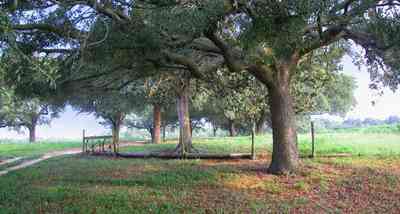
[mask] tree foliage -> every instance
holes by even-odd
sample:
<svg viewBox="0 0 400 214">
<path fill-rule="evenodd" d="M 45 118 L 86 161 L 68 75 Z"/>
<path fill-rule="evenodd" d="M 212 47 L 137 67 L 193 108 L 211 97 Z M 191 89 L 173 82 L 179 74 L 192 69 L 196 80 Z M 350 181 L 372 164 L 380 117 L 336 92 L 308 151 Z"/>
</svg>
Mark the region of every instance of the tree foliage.
<svg viewBox="0 0 400 214">
<path fill-rule="evenodd" d="M 58 82 L 63 88 L 73 89 L 78 84 L 92 87 L 124 89 L 136 79 L 177 71 L 177 79 L 190 85 L 192 78 L 204 81 L 215 82 L 221 69 L 229 70 L 224 76 L 236 85 L 242 82 L 241 74 L 245 80 L 258 81 L 262 83 L 264 98 L 268 103 L 263 110 L 270 111 L 274 140 L 273 155 L 270 171 L 274 173 L 293 172 L 298 164 L 298 151 L 296 145 L 295 112 L 322 111 L 342 113 L 351 105 L 351 95 L 341 99 L 330 99 L 335 94 L 330 93 L 340 81 L 349 89 L 353 88 L 351 80 L 337 73 L 337 61 L 344 52 L 352 52 L 350 48 L 355 44 L 362 48 L 359 61 L 363 61 L 368 68 L 374 87 L 388 86 L 396 90 L 400 80 L 399 65 L 395 57 L 399 55 L 399 0 L 360 0 L 326 1 L 310 0 L 288 1 L 261 0 L 245 1 L 211 0 L 166 1 L 23 1 L 18 5 L 1 4 L 3 8 L 7 7 L 4 26 L 20 34 L 10 40 L 29 57 L 35 51 L 42 53 L 58 53 L 63 62 L 59 74 Z M 237 114 L 237 108 L 253 115 L 260 107 L 252 97 L 260 92 L 253 87 L 244 87 L 241 92 L 245 96 L 238 96 L 234 90 L 230 92 L 240 105 L 232 108 L 228 115 Z M 187 104 L 187 94 L 178 99 Z M 16 75 L 15 80 L 23 76 L 26 71 Z M 1 38 L 10 47 L 11 41 Z M 189 85 L 180 85 L 187 92 Z M 226 100 L 229 107 L 232 100 Z"/>
<path fill-rule="evenodd" d="M 19 131 L 21 128 L 25 128 L 29 131 L 30 135 L 29 141 L 34 142 L 36 138 L 35 134 L 37 126 L 46 124 L 50 124 L 51 120 L 58 117 L 60 112 L 62 111 L 62 108 L 50 105 L 46 102 L 42 101 L 38 98 L 32 98 L 28 99 L 19 97 L 11 90 L 3 89 L 0 95 L 1 104 L 0 107 L 0 128 L 7 127 L 12 128 Z"/>
</svg>

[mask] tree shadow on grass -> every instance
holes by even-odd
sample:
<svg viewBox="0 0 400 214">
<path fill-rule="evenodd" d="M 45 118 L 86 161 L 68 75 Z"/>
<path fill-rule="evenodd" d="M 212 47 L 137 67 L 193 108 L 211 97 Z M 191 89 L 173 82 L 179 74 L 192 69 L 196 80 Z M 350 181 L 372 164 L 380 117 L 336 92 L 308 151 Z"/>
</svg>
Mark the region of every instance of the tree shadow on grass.
<svg viewBox="0 0 400 214">
<path fill-rule="evenodd" d="M 371 213 L 400 213 L 400 179 L 397 174 L 394 173 L 382 168 L 372 168 L 367 166 L 363 167 L 355 167 L 347 166 L 348 171 L 338 178 L 330 186 L 328 191 L 320 195 L 320 201 L 328 207 L 339 209 L 342 213 L 356 213 L 360 212 Z M 336 169 L 343 170 L 345 166 L 341 165 Z"/>
<path fill-rule="evenodd" d="M 62 176 L 59 182 L 82 185 L 95 185 L 116 186 L 135 187 L 140 186 L 152 188 L 163 188 L 167 187 L 172 188 L 184 188 L 200 184 L 209 183 L 213 183 L 217 181 L 217 171 L 212 169 L 210 170 L 203 170 L 199 167 L 195 166 L 184 166 L 176 168 L 170 169 L 166 167 L 166 168 L 155 171 L 144 172 L 140 174 L 136 174 L 117 178 L 111 174 L 100 176 L 93 174 L 87 174 L 83 176 L 75 175 L 77 176 Z"/>
</svg>

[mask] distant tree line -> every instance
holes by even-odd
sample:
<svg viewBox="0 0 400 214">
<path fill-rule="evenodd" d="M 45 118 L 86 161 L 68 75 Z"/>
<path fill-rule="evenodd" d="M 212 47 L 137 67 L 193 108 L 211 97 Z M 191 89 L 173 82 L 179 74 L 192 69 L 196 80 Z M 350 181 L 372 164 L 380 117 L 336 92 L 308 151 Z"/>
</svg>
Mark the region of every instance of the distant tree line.
<svg viewBox="0 0 400 214">
<path fill-rule="evenodd" d="M 400 117 L 396 115 L 392 115 L 384 119 L 369 118 L 369 117 L 362 120 L 360 119 L 352 119 L 350 118 L 345 120 L 341 125 L 341 127 L 346 128 L 350 128 L 361 127 L 379 125 L 390 125 L 399 124 L 400 122 Z"/>
<path fill-rule="evenodd" d="M 343 121 L 339 121 L 330 119 L 322 118 L 324 119 L 318 119 L 314 120 L 315 125 L 320 131 L 323 130 L 351 129 L 356 128 L 364 128 L 383 125 L 394 126 L 399 126 L 400 124 L 400 117 L 396 115 L 391 115 L 384 119 L 380 119 L 368 117 L 363 119 L 357 118 L 349 118 Z M 307 132 L 309 131 L 309 127 L 310 119 L 306 122 L 301 124 L 299 129 L 303 132 Z"/>
</svg>

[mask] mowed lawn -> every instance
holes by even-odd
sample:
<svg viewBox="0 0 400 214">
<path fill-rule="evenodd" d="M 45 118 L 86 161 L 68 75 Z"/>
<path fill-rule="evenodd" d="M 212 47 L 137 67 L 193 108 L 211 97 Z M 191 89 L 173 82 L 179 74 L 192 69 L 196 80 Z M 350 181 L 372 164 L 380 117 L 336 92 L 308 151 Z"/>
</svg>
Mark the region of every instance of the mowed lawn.
<svg viewBox="0 0 400 214">
<path fill-rule="evenodd" d="M 270 160 L 271 141 L 270 136 L 256 137 L 256 147 L 259 155 L 257 160 L 186 160 L 128 159 L 97 157 L 78 155 L 50 159 L 31 167 L 10 173 L 0 178 L 0 213 L 361 213 L 400 213 L 400 135 L 380 134 L 322 134 L 317 136 L 317 151 L 321 156 L 336 153 L 351 153 L 354 157 L 330 158 L 321 157 L 313 159 L 303 158 L 302 165 L 296 174 L 277 176 L 267 174 L 266 170 Z M 195 148 L 209 152 L 250 152 L 250 137 L 238 137 L 236 138 L 214 138 L 195 140 Z M 121 149 L 125 151 L 159 150 L 173 148 L 176 142 L 171 141 L 161 145 L 134 146 Z M 302 134 L 299 138 L 299 146 L 303 154 L 309 154 L 308 136 Z"/>
</svg>

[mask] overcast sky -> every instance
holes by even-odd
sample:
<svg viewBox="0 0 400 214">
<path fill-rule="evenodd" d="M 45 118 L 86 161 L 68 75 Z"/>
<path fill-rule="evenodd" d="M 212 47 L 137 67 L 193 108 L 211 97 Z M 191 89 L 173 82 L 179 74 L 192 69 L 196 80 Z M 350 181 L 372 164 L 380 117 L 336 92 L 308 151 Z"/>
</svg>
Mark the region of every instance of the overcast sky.
<svg viewBox="0 0 400 214">
<path fill-rule="evenodd" d="M 348 113 L 347 118 L 362 118 L 370 117 L 382 119 L 392 115 L 396 115 L 400 116 L 400 91 L 394 93 L 388 89 L 384 89 L 384 96 L 378 96 L 374 91 L 369 89 L 369 75 L 363 67 L 360 72 L 357 67 L 353 65 L 350 58 L 346 57 L 343 61 L 344 68 L 344 72 L 355 77 L 358 87 L 355 92 L 355 96 L 358 104 L 352 111 Z M 67 139 L 72 138 L 76 139 L 81 138 L 83 128 L 90 135 L 96 135 L 105 134 L 109 132 L 108 130 L 101 126 L 93 116 L 85 114 L 78 114 L 70 108 L 68 108 L 62 113 L 60 118 L 53 120 L 51 126 L 42 126 L 38 128 L 37 133 L 38 138 Z M 6 129 L 0 129 L 0 139 L 9 138 L 17 138 L 21 139 L 25 138 L 27 133 L 21 134 Z M 371 105 L 373 100 L 376 105 Z"/>
<path fill-rule="evenodd" d="M 357 101 L 357 105 L 352 111 L 347 114 L 347 117 L 356 118 L 363 118 L 370 117 L 374 118 L 383 119 L 391 115 L 395 115 L 400 116 L 400 91 L 393 92 L 389 89 L 385 88 L 383 96 L 377 95 L 376 91 L 369 89 L 369 85 L 370 79 L 368 74 L 365 68 L 358 69 L 358 67 L 354 66 L 351 61 L 350 57 L 346 57 L 343 61 L 344 69 L 344 73 L 352 75 L 356 80 L 358 88 L 355 91 L 355 96 Z M 376 105 L 372 105 L 372 101 L 374 101 Z"/>
</svg>

